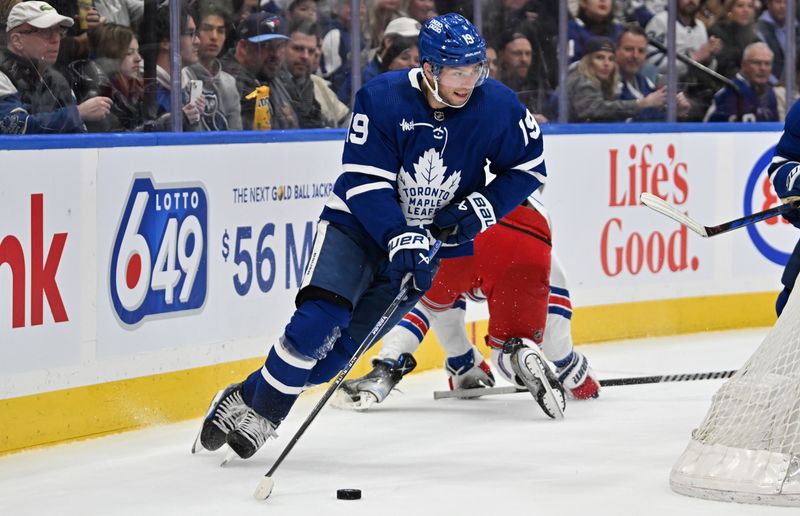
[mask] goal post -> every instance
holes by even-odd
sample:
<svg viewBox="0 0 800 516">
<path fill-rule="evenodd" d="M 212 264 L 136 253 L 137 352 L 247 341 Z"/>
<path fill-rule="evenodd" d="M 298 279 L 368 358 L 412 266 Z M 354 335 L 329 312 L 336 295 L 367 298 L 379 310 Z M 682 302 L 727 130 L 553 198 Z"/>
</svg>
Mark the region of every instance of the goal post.
<svg viewBox="0 0 800 516">
<path fill-rule="evenodd" d="M 713 397 L 710 409 L 699 427 L 693 431 L 689 444 L 672 469 L 670 476 L 671 489 L 681 494 L 707 499 L 771 505 L 800 506 L 800 294 L 794 291 L 781 316 L 755 352 L 733 377 L 724 384 Z"/>
</svg>

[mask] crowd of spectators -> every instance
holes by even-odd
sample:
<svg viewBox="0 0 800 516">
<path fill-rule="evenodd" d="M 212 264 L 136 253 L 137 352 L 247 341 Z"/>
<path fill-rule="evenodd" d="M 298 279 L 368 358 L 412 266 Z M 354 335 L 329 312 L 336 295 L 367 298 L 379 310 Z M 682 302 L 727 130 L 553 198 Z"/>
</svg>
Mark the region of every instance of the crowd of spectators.
<svg viewBox="0 0 800 516">
<path fill-rule="evenodd" d="M 172 126 L 173 74 L 179 74 L 183 131 L 290 129 L 342 127 L 349 123 L 353 75 L 352 33 L 356 31 L 360 41 L 361 84 L 385 72 L 420 66 L 416 41 L 422 23 L 439 13 L 459 11 L 471 18 L 474 4 L 471 0 L 360 0 L 360 27 L 352 27 L 352 0 L 182 0 L 179 51 L 180 70 L 172 70 L 169 2 L 160 0 L 154 23 L 145 24 L 144 0 L 0 0 L 0 134 L 147 131 L 168 131 Z M 482 7 L 482 31 L 487 41 L 490 75 L 512 88 L 541 124 L 559 120 L 559 97 L 565 96 L 569 122 L 652 122 L 666 120 L 667 24 L 666 0 L 569 0 L 567 61 L 571 64 L 564 84 L 559 84 L 558 0 L 485 0 Z M 784 72 L 787 45 L 797 45 L 800 36 L 786 33 L 786 0 L 677 0 L 676 50 L 685 59 L 677 63 L 678 96 L 674 99 L 680 121 L 780 121 L 787 111 Z M 145 72 L 154 68 L 156 74 L 148 79 Z M 723 82 L 709 71 L 729 79 Z"/>
</svg>

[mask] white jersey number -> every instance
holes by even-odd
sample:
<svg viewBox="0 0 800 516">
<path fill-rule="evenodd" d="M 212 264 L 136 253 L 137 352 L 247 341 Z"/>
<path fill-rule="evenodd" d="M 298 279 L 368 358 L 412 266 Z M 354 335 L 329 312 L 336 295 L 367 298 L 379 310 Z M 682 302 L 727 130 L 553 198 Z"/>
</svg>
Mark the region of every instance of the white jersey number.
<svg viewBox="0 0 800 516">
<path fill-rule="evenodd" d="M 362 145 L 366 142 L 368 135 L 368 126 L 369 120 L 367 115 L 359 113 L 355 113 L 352 118 L 349 133 L 349 141 L 354 144 Z"/>
<path fill-rule="evenodd" d="M 527 109 L 525 118 L 519 121 L 519 125 L 522 131 L 524 140 L 524 146 L 528 146 L 529 140 L 535 140 L 539 137 L 541 132 L 533 114 Z"/>
</svg>

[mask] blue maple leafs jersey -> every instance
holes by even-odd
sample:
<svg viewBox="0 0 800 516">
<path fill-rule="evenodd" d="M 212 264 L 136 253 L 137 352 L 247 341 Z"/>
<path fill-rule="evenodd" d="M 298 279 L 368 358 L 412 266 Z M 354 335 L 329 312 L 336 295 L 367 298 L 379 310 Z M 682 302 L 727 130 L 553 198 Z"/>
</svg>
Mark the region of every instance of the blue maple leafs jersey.
<svg viewBox="0 0 800 516">
<path fill-rule="evenodd" d="M 365 231 L 385 250 L 389 234 L 407 225 L 428 227 L 437 211 L 451 203 L 460 201 L 472 192 L 479 191 L 492 203 L 497 219 L 507 214 L 544 183 L 546 175 L 541 131 L 533 116 L 519 101 L 515 93 L 499 82 L 491 79 L 475 90 L 465 107 L 435 110 L 428 104 L 421 86 L 421 69 L 385 73 L 370 81 L 358 92 L 343 152 L 342 169 L 320 218 Z M 441 248 L 441 258 L 472 254 L 471 243 Z M 496 177 L 486 186 L 485 168 Z"/>
<path fill-rule="evenodd" d="M 795 184 L 797 173 L 793 171 L 800 163 L 800 102 L 795 102 L 787 114 L 785 121 L 784 131 L 776 147 L 775 154 L 768 170 L 769 177 L 779 197 L 784 198 L 790 195 L 799 195 L 795 193 L 800 189 L 800 182 L 795 190 Z"/>
</svg>

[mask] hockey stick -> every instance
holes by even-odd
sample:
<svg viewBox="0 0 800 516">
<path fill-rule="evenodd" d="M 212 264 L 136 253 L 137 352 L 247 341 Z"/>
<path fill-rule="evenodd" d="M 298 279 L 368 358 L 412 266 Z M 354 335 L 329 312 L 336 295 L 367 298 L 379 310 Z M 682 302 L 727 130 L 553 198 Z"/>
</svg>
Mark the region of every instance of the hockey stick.
<svg viewBox="0 0 800 516">
<path fill-rule="evenodd" d="M 272 476 L 319 413 L 341 384 L 354 365 L 371 346 L 384 327 L 407 295 L 410 289 L 409 284 L 412 278 L 409 272 L 403 280 L 399 292 L 378 320 L 370 332 L 364 339 L 354 354 L 332 383 L 293 436 L 269 470 L 260 481 L 253 495 L 257 500 L 266 500 L 270 495 L 274 487 Z M 440 249 L 442 241 L 448 236 L 443 233 L 439 235 L 440 239 L 435 241 L 428 255 L 428 260 L 432 259 Z"/>
<path fill-rule="evenodd" d="M 605 387 L 631 385 L 658 383 L 675 382 L 729 378 L 735 374 L 736 370 L 699 373 L 676 374 L 621 378 L 600 380 L 600 386 Z M 490 395 L 494 395 L 518 393 L 529 393 L 527 389 L 515 386 L 503 386 L 499 387 L 479 388 L 462 389 L 443 391 L 434 391 L 434 400 L 450 398 L 470 399 Z"/>
<path fill-rule="evenodd" d="M 645 192 L 640 195 L 641 202 L 650 208 L 682 224 L 703 237 L 710 237 L 743 227 L 764 220 L 780 215 L 800 207 L 800 200 L 778 206 L 714 226 L 703 226 L 680 211 L 675 206 L 652 194 Z"/>
</svg>

